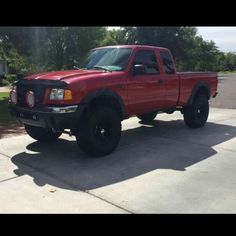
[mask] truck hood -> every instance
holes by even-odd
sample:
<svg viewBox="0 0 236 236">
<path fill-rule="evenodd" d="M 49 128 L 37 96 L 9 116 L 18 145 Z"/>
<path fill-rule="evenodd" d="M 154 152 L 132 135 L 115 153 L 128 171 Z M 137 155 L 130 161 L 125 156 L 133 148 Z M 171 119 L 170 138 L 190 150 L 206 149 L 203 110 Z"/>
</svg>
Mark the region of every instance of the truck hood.
<svg viewBox="0 0 236 236">
<path fill-rule="evenodd" d="M 112 73 L 110 72 L 105 72 L 102 70 L 70 70 L 66 71 L 61 71 L 51 72 L 36 74 L 31 75 L 24 78 L 25 79 L 31 80 L 34 79 L 38 79 L 43 80 L 41 79 L 50 80 L 64 80 L 76 77 L 81 77 L 99 74 L 103 74 Z"/>
</svg>

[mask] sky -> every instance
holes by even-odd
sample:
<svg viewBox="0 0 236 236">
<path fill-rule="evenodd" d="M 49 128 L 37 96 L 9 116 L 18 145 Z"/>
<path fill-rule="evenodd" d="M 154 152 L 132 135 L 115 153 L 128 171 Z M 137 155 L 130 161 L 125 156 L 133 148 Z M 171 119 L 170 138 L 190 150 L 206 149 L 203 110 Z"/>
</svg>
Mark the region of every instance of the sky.
<svg viewBox="0 0 236 236">
<path fill-rule="evenodd" d="M 236 27 L 197 27 L 198 29 L 198 34 L 202 36 L 204 40 L 211 41 L 209 40 L 213 40 L 216 44 L 217 45 L 220 51 L 227 52 L 231 51 L 232 52 L 236 52 Z M 108 27 L 111 29 L 115 28 L 117 27 Z"/>
<path fill-rule="evenodd" d="M 236 27 L 197 27 L 198 29 L 198 34 L 202 36 L 204 40 L 213 40 L 221 51 L 226 52 L 227 52 L 231 51 L 236 52 Z"/>
</svg>

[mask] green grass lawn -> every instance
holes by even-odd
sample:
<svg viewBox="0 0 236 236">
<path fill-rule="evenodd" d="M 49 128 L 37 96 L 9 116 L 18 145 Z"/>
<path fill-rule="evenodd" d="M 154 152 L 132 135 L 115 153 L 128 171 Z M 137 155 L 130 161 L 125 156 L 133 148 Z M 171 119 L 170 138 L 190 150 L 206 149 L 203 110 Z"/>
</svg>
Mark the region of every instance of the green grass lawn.
<svg viewBox="0 0 236 236">
<path fill-rule="evenodd" d="M 17 122 L 16 119 L 9 114 L 8 107 L 9 93 L 7 92 L 0 92 L 0 123 Z"/>
</svg>

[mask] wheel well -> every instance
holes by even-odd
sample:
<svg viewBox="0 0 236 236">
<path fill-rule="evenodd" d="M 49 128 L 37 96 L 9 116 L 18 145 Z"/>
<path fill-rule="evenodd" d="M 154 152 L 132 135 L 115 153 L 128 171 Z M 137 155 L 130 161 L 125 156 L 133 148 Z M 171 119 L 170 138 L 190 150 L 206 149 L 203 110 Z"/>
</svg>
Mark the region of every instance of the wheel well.
<svg viewBox="0 0 236 236">
<path fill-rule="evenodd" d="M 189 99 L 187 103 L 187 106 L 191 106 L 197 96 L 201 94 L 201 95 L 205 95 L 209 101 L 210 97 L 210 90 L 208 86 L 204 84 L 197 84 L 199 85 L 195 86 Z"/>
<path fill-rule="evenodd" d="M 94 109 L 100 106 L 110 107 L 111 108 L 118 112 L 122 121 L 123 117 L 124 116 L 122 107 L 120 103 L 115 97 L 108 95 L 101 95 L 97 97 L 93 99 L 89 102 L 89 109 L 93 110 Z"/>
<path fill-rule="evenodd" d="M 201 86 L 197 91 L 194 97 L 197 97 L 199 95 L 203 95 L 207 96 L 208 99 L 210 99 L 210 92 L 208 88 L 204 86 Z"/>
</svg>

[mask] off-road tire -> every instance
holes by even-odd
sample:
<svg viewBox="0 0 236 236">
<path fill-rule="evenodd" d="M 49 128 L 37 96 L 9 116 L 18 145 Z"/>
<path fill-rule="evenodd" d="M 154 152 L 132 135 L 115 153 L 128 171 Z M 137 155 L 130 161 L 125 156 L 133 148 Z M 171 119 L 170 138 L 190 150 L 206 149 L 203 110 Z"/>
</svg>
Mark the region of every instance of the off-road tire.
<svg viewBox="0 0 236 236">
<path fill-rule="evenodd" d="M 193 104 L 190 106 L 185 108 L 184 111 L 184 120 L 186 124 L 189 128 L 199 128 L 204 126 L 208 118 L 209 112 L 209 104 L 207 96 L 203 95 L 198 95 L 194 100 Z"/>
<path fill-rule="evenodd" d="M 28 135 L 34 139 L 40 142 L 44 142 L 43 143 L 56 141 L 62 133 L 60 132 L 54 132 L 50 129 L 49 129 L 38 127 L 27 125 L 25 123 L 25 129 Z"/>
<path fill-rule="evenodd" d="M 119 142 L 121 134 L 121 122 L 119 114 L 113 109 L 108 107 L 101 107 L 91 110 L 93 111 L 87 111 L 80 122 L 78 132 L 76 133 L 76 137 L 77 143 L 81 150 L 93 157 L 101 157 L 110 154 L 117 146 Z"/>
</svg>

